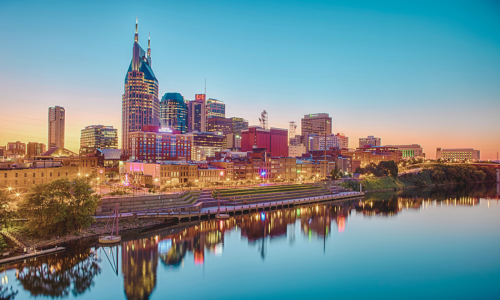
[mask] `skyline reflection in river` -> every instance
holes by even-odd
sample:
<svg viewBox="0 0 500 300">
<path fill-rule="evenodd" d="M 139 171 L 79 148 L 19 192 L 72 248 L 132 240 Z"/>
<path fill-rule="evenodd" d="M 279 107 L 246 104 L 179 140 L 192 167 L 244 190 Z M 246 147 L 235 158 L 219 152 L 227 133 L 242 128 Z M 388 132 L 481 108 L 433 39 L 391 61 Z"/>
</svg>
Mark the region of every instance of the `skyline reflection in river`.
<svg viewBox="0 0 500 300">
<path fill-rule="evenodd" d="M 370 194 L 362 200 L 340 201 L 240 216 L 229 219 L 198 222 L 138 234 L 138 238 L 126 237 L 119 247 L 100 247 L 88 240 L 74 244 L 66 253 L 38 258 L 29 262 L 10 266 L 3 273 L 2 298 L 11 293 L 14 299 L 26 299 L 31 296 L 53 298 L 105 299 L 109 298 L 128 299 L 198 298 L 253 298 L 247 290 L 257 285 L 266 291 L 260 298 L 311 298 L 328 296 L 334 287 L 336 295 L 346 298 L 370 297 L 375 298 L 437 298 L 444 295 L 456 298 L 482 294 L 485 298 L 498 298 L 499 288 L 494 285 L 486 285 L 500 278 L 500 260 L 492 253 L 499 247 L 500 211 L 495 187 L 477 187 L 469 190 L 413 190 L 400 193 L 384 193 Z M 484 288 L 465 289 L 464 278 Z M 358 281 L 363 282 L 363 288 L 359 289 Z"/>
</svg>

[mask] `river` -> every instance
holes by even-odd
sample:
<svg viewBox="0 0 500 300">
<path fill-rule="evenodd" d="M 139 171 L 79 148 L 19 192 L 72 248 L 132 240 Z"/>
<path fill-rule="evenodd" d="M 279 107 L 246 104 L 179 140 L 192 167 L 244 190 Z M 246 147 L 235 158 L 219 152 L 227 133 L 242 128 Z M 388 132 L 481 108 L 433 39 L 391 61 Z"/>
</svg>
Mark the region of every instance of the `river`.
<svg viewBox="0 0 500 300">
<path fill-rule="evenodd" d="M 172 227 L 148 229 L 127 234 L 119 246 L 99 247 L 94 240 L 86 240 L 70 245 L 65 253 L 41 257 L 26 262 L 1 267 L 1 299 L 49 299 L 53 298 L 80 299 L 335 299 L 500 299 L 500 206 L 498 185 L 481 185 L 476 187 L 444 188 L 368 194 L 364 199 L 331 202 L 240 216 L 221 221 L 215 220 L 180 224 Z"/>
</svg>

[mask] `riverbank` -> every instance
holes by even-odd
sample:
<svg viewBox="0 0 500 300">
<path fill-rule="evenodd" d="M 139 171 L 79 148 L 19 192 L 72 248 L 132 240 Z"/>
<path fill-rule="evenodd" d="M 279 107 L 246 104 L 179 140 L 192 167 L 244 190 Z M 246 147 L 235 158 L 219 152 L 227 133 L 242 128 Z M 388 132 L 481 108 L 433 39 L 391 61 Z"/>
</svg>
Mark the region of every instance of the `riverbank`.
<svg viewBox="0 0 500 300">
<path fill-rule="evenodd" d="M 54 236 L 38 238 L 27 235 L 24 231 L 20 229 L 9 232 L 12 234 L 24 245 L 29 248 L 43 249 L 50 248 L 83 239 L 95 237 L 106 234 L 110 234 L 111 230 L 110 225 L 106 226 L 107 219 L 106 220 L 98 221 L 89 227 L 80 231 L 72 232 L 64 236 Z M 147 219 L 125 219 L 119 221 L 119 232 L 126 234 L 128 231 L 136 229 L 142 229 L 158 225 L 165 222 L 163 220 Z M 20 253 L 24 250 L 22 249 L 11 247 L 10 248 L 2 251 L 9 251 L 12 253 Z"/>
</svg>

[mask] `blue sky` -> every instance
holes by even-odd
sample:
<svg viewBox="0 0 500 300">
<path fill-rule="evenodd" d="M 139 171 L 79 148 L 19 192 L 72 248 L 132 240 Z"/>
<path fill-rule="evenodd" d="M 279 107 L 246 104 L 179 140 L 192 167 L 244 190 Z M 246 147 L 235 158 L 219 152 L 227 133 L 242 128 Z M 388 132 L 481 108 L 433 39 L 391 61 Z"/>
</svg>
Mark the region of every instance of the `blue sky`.
<svg viewBox="0 0 500 300">
<path fill-rule="evenodd" d="M 2 3 L 0 13 L 3 22 L 0 47 L 0 103 L 3 108 L 0 117 L 0 145 L 13 140 L 47 142 L 47 107 L 57 105 L 67 107 L 67 147 L 74 150 L 78 147 L 79 130 L 85 126 L 99 123 L 120 128 L 123 81 L 131 58 L 136 15 L 139 20 L 139 39 L 143 48 L 147 48 L 147 36 L 151 33 L 153 68 L 160 83 L 160 93 L 179 92 L 188 99 L 203 91 L 206 77 L 208 96 L 226 102 L 227 116 L 242 116 L 257 125 L 260 111 L 267 109 L 271 126 L 287 128 L 289 120 L 299 122 L 303 114 L 325 112 L 332 114 L 334 130 L 350 137 L 350 147 L 357 147 L 358 137 L 373 135 L 381 137 L 383 144 L 420 143 L 429 157 L 435 157 L 435 147 L 471 147 L 482 150 L 482 158 L 495 158 L 500 145 L 500 2 L 496 1 L 154 1 L 147 2 L 129 1 L 25 1 L 21 4 L 13 1 Z"/>
</svg>

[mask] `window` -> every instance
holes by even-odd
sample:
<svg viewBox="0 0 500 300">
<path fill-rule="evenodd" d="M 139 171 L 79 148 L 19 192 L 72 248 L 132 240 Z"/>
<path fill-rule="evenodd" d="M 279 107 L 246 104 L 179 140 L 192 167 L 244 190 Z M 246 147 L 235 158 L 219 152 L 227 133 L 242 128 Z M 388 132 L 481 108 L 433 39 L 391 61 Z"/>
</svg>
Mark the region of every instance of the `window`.
<svg viewBox="0 0 500 300">
<path fill-rule="evenodd" d="M 24 177 L 27 177 L 27 173 L 24 173 Z"/>
<path fill-rule="evenodd" d="M 6 174 L 5 172 L 4 177 L 7 178 L 7 173 Z"/>
<path fill-rule="evenodd" d="M 60 172 L 58 172 L 58 177 L 60 177 Z"/>
<path fill-rule="evenodd" d="M 44 173 L 43 174 L 42 172 L 41 177 L 44 177 Z M 43 179 L 42 182 L 43 184 Z"/>
<path fill-rule="evenodd" d="M 15 173 L 15 177 L 17 178 L 18 177 L 18 173 Z"/>
<path fill-rule="evenodd" d="M 33 173 L 33 177 L 37 176 L 36 175 L 36 173 Z"/>
<path fill-rule="evenodd" d="M 18 185 L 18 180 L 15 180 L 15 185 Z"/>
</svg>

